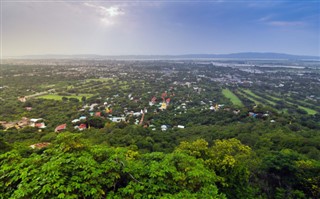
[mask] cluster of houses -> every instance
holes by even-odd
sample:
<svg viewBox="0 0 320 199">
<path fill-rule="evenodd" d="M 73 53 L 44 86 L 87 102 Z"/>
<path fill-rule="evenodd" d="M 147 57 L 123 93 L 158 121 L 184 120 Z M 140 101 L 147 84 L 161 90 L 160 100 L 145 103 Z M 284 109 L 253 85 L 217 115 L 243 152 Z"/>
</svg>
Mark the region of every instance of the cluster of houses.
<svg viewBox="0 0 320 199">
<path fill-rule="evenodd" d="M 266 119 L 270 117 L 270 113 L 267 111 L 266 113 L 256 112 L 248 112 L 248 117 L 256 118 L 261 119 Z M 272 123 L 276 122 L 275 120 L 271 119 L 270 122 Z"/>
<path fill-rule="evenodd" d="M 21 120 L 17 121 L 13 121 L 9 122 L 5 121 L 0 121 L 0 125 L 6 130 L 12 128 L 20 129 L 26 127 L 33 127 L 37 128 L 41 130 L 46 128 L 46 126 L 43 119 L 41 118 L 33 118 L 29 119 L 25 117 L 24 116 Z"/>
<path fill-rule="evenodd" d="M 149 106 L 154 106 L 154 105 L 158 107 L 160 111 L 161 110 L 166 110 L 170 103 L 171 99 L 170 97 L 166 98 L 168 95 L 168 94 L 167 91 L 163 92 L 161 96 L 162 100 L 162 101 L 158 103 L 158 106 L 157 103 L 157 99 L 154 95 L 149 102 Z M 173 93 L 173 89 L 172 87 L 168 90 L 171 92 L 170 96 L 175 96 L 174 91 Z"/>
<path fill-rule="evenodd" d="M 161 125 L 160 129 L 161 127 L 161 131 L 167 131 L 169 127 L 168 125 Z M 186 127 L 182 125 L 177 125 L 176 128 L 183 129 Z M 151 129 L 154 130 L 156 129 Z"/>
<path fill-rule="evenodd" d="M 115 123 L 123 122 L 127 122 L 134 117 L 134 123 L 137 125 L 143 125 L 143 127 L 152 127 L 148 122 L 147 125 L 144 121 L 144 115 L 149 112 L 146 107 L 138 111 L 131 111 L 126 108 L 125 107 L 122 114 L 116 116 L 112 115 L 112 105 L 107 102 L 104 102 L 103 105 L 95 103 L 88 105 L 84 105 L 79 111 L 83 115 L 87 115 L 86 112 L 91 116 L 99 117 L 103 117 L 108 119 L 112 122 L 117 122 Z M 149 103 L 150 106 L 155 106 L 157 110 L 166 110 L 169 105 L 171 100 L 168 96 L 167 92 L 163 92 L 161 96 L 162 100 L 158 104 L 156 96 L 152 97 Z M 73 125 L 74 129 L 81 131 L 89 128 L 87 121 L 87 117 L 85 116 L 80 116 L 80 117 L 72 120 L 71 122 Z M 61 124 L 55 128 L 55 132 L 61 132 L 67 128 L 67 124 Z M 166 125 L 162 125 L 161 130 L 163 131 L 167 130 L 168 126 Z M 128 99 L 133 100 L 132 94 L 128 94 Z M 185 128 L 180 124 L 178 128 Z M 171 92 L 171 96 L 175 96 L 173 92 Z M 153 125 L 152 130 L 156 130 Z M 104 112 L 100 110 L 105 109 Z"/>
<path fill-rule="evenodd" d="M 76 129 L 80 131 L 87 129 L 87 125 L 85 124 L 87 117 L 85 116 L 80 116 L 80 117 L 71 121 L 75 126 L 74 125 L 74 129 Z M 101 116 L 101 112 L 96 112 L 95 116 L 99 116 L 99 117 Z"/>
</svg>

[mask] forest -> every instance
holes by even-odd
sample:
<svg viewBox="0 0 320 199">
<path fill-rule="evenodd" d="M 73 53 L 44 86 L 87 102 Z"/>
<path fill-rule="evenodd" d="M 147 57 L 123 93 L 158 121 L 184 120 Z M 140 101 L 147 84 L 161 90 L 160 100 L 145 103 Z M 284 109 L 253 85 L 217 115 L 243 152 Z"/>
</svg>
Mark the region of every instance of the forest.
<svg viewBox="0 0 320 199">
<path fill-rule="evenodd" d="M 79 61 L 51 60 L 28 60 L 23 63 L 7 62 L 0 67 L 0 198 L 6 199 L 11 198 L 243 198 L 294 199 L 298 198 L 315 199 L 320 197 L 320 63 L 295 61 L 296 68 L 287 67 L 292 61 L 277 63 L 277 67 L 270 67 L 270 61 L 207 61 L 140 61 L 83 60 Z"/>
</svg>

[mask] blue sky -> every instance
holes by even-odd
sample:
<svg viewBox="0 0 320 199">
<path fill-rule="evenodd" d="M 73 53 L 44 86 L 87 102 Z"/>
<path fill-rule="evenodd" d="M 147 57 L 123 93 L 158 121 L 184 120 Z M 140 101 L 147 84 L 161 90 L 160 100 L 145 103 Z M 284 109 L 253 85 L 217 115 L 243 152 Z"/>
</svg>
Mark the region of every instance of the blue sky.
<svg viewBox="0 0 320 199">
<path fill-rule="evenodd" d="M 242 52 L 274 52 L 305 55 L 320 55 L 320 1 L 300 1 L 296 0 L 286 1 L 268 1 L 264 0 L 258 1 L 164 1 L 32 1 L 10 1 L 2 0 L 1 5 L 1 32 L 2 40 L 1 44 L 3 56 L 10 56 L 40 54 L 99 54 L 103 55 L 144 54 L 149 55 L 166 54 L 212 53 L 216 54 Z"/>
</svg>

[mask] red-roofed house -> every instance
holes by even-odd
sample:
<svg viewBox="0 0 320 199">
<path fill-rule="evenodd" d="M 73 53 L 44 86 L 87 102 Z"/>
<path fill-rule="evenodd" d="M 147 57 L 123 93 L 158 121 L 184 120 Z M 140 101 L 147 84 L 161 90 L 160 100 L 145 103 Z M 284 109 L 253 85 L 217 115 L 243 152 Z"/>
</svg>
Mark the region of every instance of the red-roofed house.
<svg viewBox="0 0 320 199">
<path fill-rule="evenodd" d="M 164 101 L 165 99 L 165 98 L 167 95 L 167 93 L 165 91 L 164 94 L 163 92 L 161 96 Z"/>
<path fill-rule="evenodd" d="M 97 112 L 96 111 L 95 116 L 100 117 L 101 117 L 101 112 Z"/>
<path fill-rule="evenodd" d="M 60 125 L 55 128 L 55 132 L 62 132 L 60 131 L 65 130 L 67 125 L 65 124 L 61 124 L 63 125 Z"/>
<path fill-rule="evenodd" d="M 37 128 L 41 128 L 40 129 L 46 128 L 45 123 L 41 122 L 43 123 L 35 123 L 35 127 Z"/>
<path fill-rule="evenodd" d="M 79 126 L 75 126 L 74 129 L 77 129 L 81 131 L 87 129 L 87 128 L 86 124 L 80 124 Z"/>
<path fill-rule="evenodd" d="M 80 124 L 78 128 L 80 129 L 78 130 L 83 130 L 87 128 L 86 125 L 87 124 Z"/>
<path fill-rule="evenodd" d="M 155 96 L 153 97 L 152 97 L 151 101 L 149 103 L 150 106 L 153 106 L 155 103 L 157 99 Z"/>
<path fill-rule="evenodd" d="M 170 102 L 170 98 L 167 98 L 166 101 L 166 102 L 168 106 Z"/>
</svg>

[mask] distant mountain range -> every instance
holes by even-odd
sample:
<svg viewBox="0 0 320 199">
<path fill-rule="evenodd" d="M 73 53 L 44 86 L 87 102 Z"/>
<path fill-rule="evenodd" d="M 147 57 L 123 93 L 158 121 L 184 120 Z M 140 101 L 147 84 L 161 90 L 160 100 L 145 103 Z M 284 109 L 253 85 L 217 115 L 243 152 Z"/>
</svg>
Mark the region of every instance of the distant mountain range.
<svg viewBox="0 0 320 199">
<path fill-rule="evenodd" d="M 295 55 L 279 53 L 266 53 L 248 52 L 244 52 L 242 53 L 222 54 L 197 54 L 185 55 L 181 55 L 181 57 L 186 57 L 186 58 L 190 57 L 201 58 L 215 58 L 234 59 L 320 59 L 320 56 L 313 56 Z"/>
<path fill-rule="evenodd" d="M 286 60 L 320 60 L 320 56 L 315 56 L 295 55 L 279 53 L 269 53 L 246 52 L 241 53 L 223 54 L 194 54 L 172 55 L 116 55 L 112 56 L 106 55 L 84 54 L 74 55 L 58 55 L 54 54 L 42 55 L 32 55 L 13 57 L 8 57 L 6 58 L 21 59 L 91 59 L 95 60 L 112 59 L 265 59 L 270 60 L 274 59 L 275 60 L 279 59 Z"/>
</svg>

